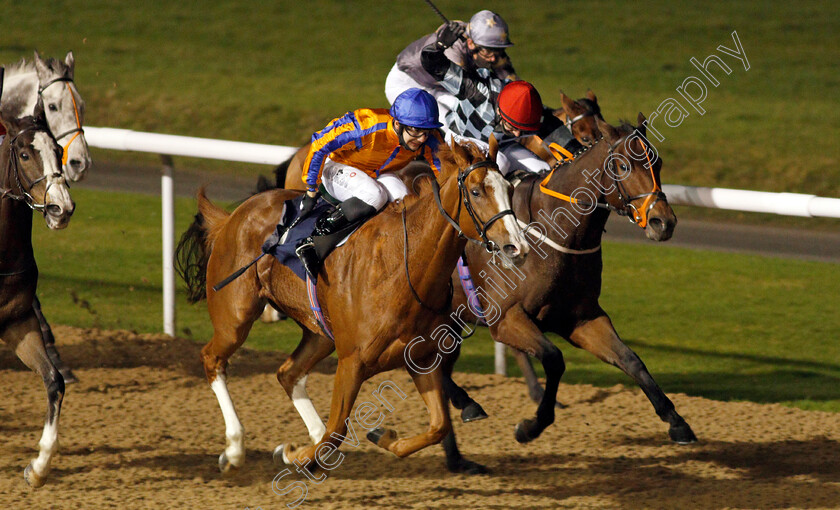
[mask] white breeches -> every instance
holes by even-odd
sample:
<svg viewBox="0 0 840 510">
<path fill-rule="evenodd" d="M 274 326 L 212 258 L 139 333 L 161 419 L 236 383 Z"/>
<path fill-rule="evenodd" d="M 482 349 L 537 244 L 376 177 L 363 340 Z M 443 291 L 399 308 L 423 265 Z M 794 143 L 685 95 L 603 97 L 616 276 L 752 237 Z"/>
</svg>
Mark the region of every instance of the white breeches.
<svg viewBox="0 0 840 510">
<path fill-rule="evenodd" d="M 360 170 L 350 166 L 338 163 L 328 158 L 323 165 L 322 181 L 328 193 L 338 200 L 342 202 L 352 197 L 357 197 L 378 211 L 388 203 L 402 198 L 409 193 L 404 183 L 395 174 L 383 174 L 375 179 Z"/>
<path fill-rule="evenodd" d="M 517 170 L 523 170 L 535 173 L 550 169 L 549 165 L 535 154 L 520 144 L 518 143 L 510 143 L 499 149 L 497 156 L 497 162 L 501 173 L 504 175 Z"/>
</svg>

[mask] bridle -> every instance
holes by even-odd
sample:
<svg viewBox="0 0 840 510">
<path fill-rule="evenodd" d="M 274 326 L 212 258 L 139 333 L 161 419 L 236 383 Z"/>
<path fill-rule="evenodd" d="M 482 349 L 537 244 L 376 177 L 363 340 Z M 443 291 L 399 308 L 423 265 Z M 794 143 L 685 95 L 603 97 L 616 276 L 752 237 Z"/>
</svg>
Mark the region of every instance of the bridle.
<svg viewBox="0 0 840 510">
<path fill-rule="evenodd" d="M 60 82 L 64 82 L 70 95 L 73 105 L 76 124 L 76 128 L 71 129 L 59 135 L 55 136 L 57 142 L 70 135 L 74 135 L 66 145 L 62 145 L 63 150 L 62 159 L 62 166 L 67 164 L 69 146 L 75 141 L 78 136 L 84 134 L 84 131 L 80 119 L 78 107 L 70 85 L 72 83 L 74 83 L 73 79 L 65 76 L 62 76 L 51 80 L 38 88 L 38 94 L 43 102 L 43 92 L 49 87 L 55 83 Z"/>
<path fill-rule="evenodd" d="M 487 237 L 487 232 L 495 222 L 507 215 L 515 216 L 512 209 L 502 210 L 483 223 L 472 205 L 469 192 L 466 188 L 466 180 L 471 172 L 479 168 L 485 167 L 498 170 L 497 164 L 491 160 L 484 160 L 475 163 L 464 169 L 459 171 L 457 178 L 458 187 L 461 198 L 456 216 L 460 216 L 460 210 L 462 203 L 468 213 L 481 240 L 471 238 L 465 235 L 459 223 L 452 218 L 443 207 L 440 197 L 440 187 L 435 179 L 432 184 L 436 203 L 441 214 L 453 227 L 460 237 L 464 238 L 468 241 L 483 247 L 489 254 L 498 251 L 498 246 Z"/>
<path fill-rule="evenodd" d="M 433 192 L 436 203 L 441 214 L 457 232 L 458 236 L 483 247 L 489 253 L 494 253 L 500 250 L 493 241 L 489 240 L 486 234 L 492 224 L 507 215 L 515 216 L 512 209 L 504 210 L 496 214 L 487 221 L 483 223 L 472 205 L 469 192 L 466 188 L 466 179 L 473 170 L 483 167 L 498 169 L 496 163 L 491 160 L 484 160 L 473 164 L 463 170 L 459 170 L 457 181 L 461 199 L 458 204 L 458 210 L 455 217 L 460 217 L 460 209 L 462 204 L 466 209 L 481 240 L 471 238 L 465 235 L 459 223 L 452 218 L 443 207 L 440 196 L 440 187 L 436 179 L 432 179 Z M 442 313 L 450 308 L 454 290 L 450 278 L 449 283 L 449 292 L 447 302 L 439 309 L 432 308 L 422 300 L 412 284 L 408 266 L 408 236 L 406 222 L 406 210 L 403 206 L 402 215 L 404 234 L 404 258 L 406 275 L 410 289 L 416 301 L 428 310 L 438 313 Z M 429 177 L 429 174 L 420 174 L 415 179 L 422 177 Z"/>
<path fill-rule="evenodd" d="M 599 139 L 590 147 L 585 148 L 576 154 L 570 159 L 564 159 L 562 163 L 556 164 L 540 184 L 540 190 L 544 193 L 564 201 L 574 204 L 579 204 L 586 207 L 596 207 L 606 209 L 621 216 L 627 216 L 629 220 L 644 229 L 647 225 L 649 213 L 659 200 L 668 200 L 656 179 L 649 155 L 649 150 L 643 141 L 639 140 L 645 151 L 645 155 L 651 175 L 654 188 L 649 192 L 636 195 L 630 195 L 622 183 L 623 179 L 617 178 L 618 172 L 615 171 L 615 149 L 626 139 L 626 135 L 609 147 L 607 158 L 607 165 L 604 173 L 609 174 L 616 186 L 616 192 L 622 207 L 616 207 L 608 203 L 598 201 L 594 204 L 587 203 L 569 196 L 550 190 L 546 186 L 554 172 L 562 166 L 570 163 L 599 143 L 603 138 Z M 645 199 L 641 207 L 637 207 L 632 203 L 640 199 Z"/>
<path fill-rule="evenodd" d="M 0 188 L 0 198 L 10 198 L 10 199 L 23 202 L 33 210 L 39 211 L 46 216 L 46 199 L 50 184 L 45 187 L 44 196 L 44 200 L 39 205 L 30 192 L 35 185 L 48 178 L 46 173 L 33 181 L 28 181 L 25 175 L 21 173 L 19 165 L 19 154 L 16 142 L 20 136 L 29 131 L 47 131 L 46 125 L 36 125 L 36 126 L 24 128 L 10 139 L 10 154 L 9 161 L 5 170 L 7 175 L 11 172 L 14 174 L 15 182 L 20 193 L 13 193 L 12 189 Z"/>
</svg>

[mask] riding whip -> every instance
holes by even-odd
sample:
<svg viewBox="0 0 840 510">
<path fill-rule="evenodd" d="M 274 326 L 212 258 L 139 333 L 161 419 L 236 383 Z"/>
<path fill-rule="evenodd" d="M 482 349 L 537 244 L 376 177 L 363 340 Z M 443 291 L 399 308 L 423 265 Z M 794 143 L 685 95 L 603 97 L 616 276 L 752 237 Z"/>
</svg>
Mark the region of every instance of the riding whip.
<svg viewBox="0 0 840 510">
<path fill-rule="evenodd" d="M 433 4 L 431 0 L 424 0 L 429 6 L 444 22 L 444 23 L 448 23 L 449 21 L 447 17 Z"/>
</svg>

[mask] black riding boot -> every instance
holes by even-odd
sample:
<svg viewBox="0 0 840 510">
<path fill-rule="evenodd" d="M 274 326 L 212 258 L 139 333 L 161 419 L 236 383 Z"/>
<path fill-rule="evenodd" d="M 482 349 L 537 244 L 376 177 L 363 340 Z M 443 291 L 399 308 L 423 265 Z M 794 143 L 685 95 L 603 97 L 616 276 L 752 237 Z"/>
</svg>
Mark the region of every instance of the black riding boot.
<svg viewBox="0 0 840 510">
<path fill-rule="evenodd" d="M 296 253 L 304 268 L 311 279 L 316 280 L 323 261 L 341 240 L 362 222 L 376 213 L 376 209 L 356 197 L 352 197 L 318 219 L 313 234 L 299 242 L 296 248 Z"/>
</svg>

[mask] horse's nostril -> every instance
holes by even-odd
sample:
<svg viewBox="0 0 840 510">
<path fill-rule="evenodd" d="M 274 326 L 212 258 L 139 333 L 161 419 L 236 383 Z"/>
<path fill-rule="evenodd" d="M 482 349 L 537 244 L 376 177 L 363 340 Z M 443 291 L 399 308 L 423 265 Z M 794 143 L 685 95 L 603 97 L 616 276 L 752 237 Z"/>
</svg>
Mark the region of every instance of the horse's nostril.
<svg viewBox="0 0 840 510">
<path fill-rule="evenodd" d="M 649 221 L 649 225 L 653 228 L 658 231 L 663 231 L 665 226 L 663 221 L 661 219 L 657 218 L 651 218 Z"/>
<path fill-rule="evenodd" d="M 46 206 L 46 212 L 51 216 L 55 216 L 53 217 L 60 216 L 62 213 L 62 207 L 56 204 L 50 204 Z"/>
<path fill-rule="evenodd" d="M 503 249 L 505 253 L 508 257 L 514 257 L 518 255 L 520 250 L 515 245 L 511 244 L 508 244 L 504 245 Z"/>
<path fill-rule="evenodd" d="M 69 161 L 70 166 L 75 169 L 78 169 L 82 167 L 82 161 L 77 159 L 73 159 Z"/>
</svg>

